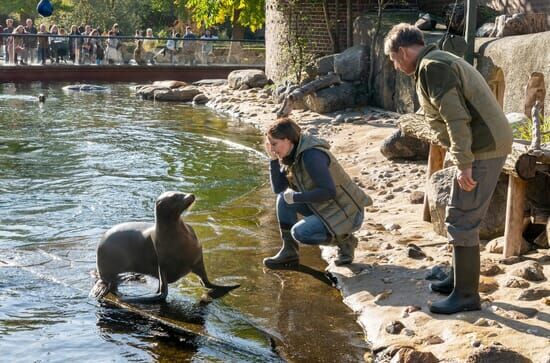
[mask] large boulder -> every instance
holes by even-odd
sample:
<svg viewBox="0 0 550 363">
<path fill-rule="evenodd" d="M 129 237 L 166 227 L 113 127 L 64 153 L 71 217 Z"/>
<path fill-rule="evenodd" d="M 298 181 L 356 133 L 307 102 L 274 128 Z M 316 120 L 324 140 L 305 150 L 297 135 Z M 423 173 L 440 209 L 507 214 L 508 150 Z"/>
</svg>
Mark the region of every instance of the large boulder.
<svg viewBox="0 0 550 363">
<path fill-rule="evenodd" d="M 342 80 L 351 82 L 356 81 L 365 80 L 368 74 L 368 61 L 369 57 L 368 48 L 365 46 L 360 45 L 351 47 L 341 53 L 334 55 L 334 72 L 340 75 Z"/>
<path fill-rule="evenodd" d="M 394 133 L 386 138 L 380 148 L 381 153 L 389 160 L 397 159 L 416 160 L 427 160 L 429 152 L 429 145 L 428 143 L 411 136 L 406 135 L 400 130 L 396 130 Z"/>
<path fill-rule="evenodd" d="M 436 172 L 430 178 L 427 187 L 427 196 L 429 204 L 432 224 L 435 232 L 443 236 L 447 235 L 445 222 L 446 210 L 450 196 L 450 192 L 454 176 L 454 167 L 450 167 Z M 480 239 L 489 240 L 503 235 L 504 231 L 506 213 L 507 179 L 506 175 L 502 175 L 498 182 L 487 212 L 480 226 Z"/>
<path fill-rule="evenodd" d="M 304 102 L 307 108 L 318 113 L 327 113 L 353 106 L 355 103 L 355 94 L 353 84 L 344 82 L 342 84 L 323 89 L 308 95 L 304 98 Z"/>
<path fill-rule="evenodd" d="M 471 354 L 470 354 L 466 360 L 466 363 L 500 363 L 504 362 L 511 363 L 532 363 L 532 361 L 520 354 L 505 347 L 496 345 L 492 345 L 475 351 Z"/>
<path fill-rule="evenodd" d="M 195 96 L 201 92 L 196 87 L 192 86 L 185 86 L 177 88 L 159 87 L 152 85 L 143 87 L 137 90 L 136 94 L 140 96 L 144 99 L 160 101 L 192 102 Z"/>
<path fill-rule="evenodd" d="M 235 89 L 239 89 L 244 86 L 251 88 L 263 87 L 268 83 L 268 79 L 263 71 L 254 69 L 247 69 L 245 70 L 236 70 L 231 72 L 228 77 L 228 84 L 230 88 Z"/>
<path fill-rule="evenodd" d="M 317 69 L 318 74 L 321 75 L 325 75 L 329 73 L 330 72 L 334 72 L 334 68 L 335 58 L 336 54 L 332 54 L 316 59 L 315 62 Z"/>
</svg>

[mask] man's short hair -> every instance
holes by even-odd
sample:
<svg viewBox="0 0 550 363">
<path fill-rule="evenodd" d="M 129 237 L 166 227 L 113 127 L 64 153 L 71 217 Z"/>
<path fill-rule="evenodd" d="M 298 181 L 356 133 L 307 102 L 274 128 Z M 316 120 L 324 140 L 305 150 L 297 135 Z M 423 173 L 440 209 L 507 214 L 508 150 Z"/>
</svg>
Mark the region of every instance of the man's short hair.
<svg viewBox="0 0 550 363">
<path fill-rule="evenodd" d="M 412 25 L 405 23 L 401 23 L 394 26 L 389 32 L 385 38 L 384 45 L 384 53 L 388 56 L 391 52 L 396 53 L 400 47 L 407 47 L 415 45 L 419 45 L 424 46 L 425 44 L 423 35 L 421 31 L 416 27 Z"/>
</svg>

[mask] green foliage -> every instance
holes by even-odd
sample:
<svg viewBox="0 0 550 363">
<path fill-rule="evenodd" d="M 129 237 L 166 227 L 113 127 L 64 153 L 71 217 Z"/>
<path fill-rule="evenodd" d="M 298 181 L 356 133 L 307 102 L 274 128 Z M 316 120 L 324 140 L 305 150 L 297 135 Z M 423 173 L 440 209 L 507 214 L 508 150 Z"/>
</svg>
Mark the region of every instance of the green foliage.
<svg viewBox="0 0 550 363">
<path fill-rule="evenodd" d="M 185 2 L 187 7 L 192 11 L 192 17 L 199 25 L 203 25 L 208 28 L 213 25 L 222 24 L 229 18 L 232 24 L 239 24 L 245 27 L 249 27 L 253 31 L 263 27 L 265 20 L 265 0 L 178 0 L 174 0 L 175 4 Z"/>
<path fill-rule="evenodd" d="M 284 41 L 287 45 L 282 50 L 282 58 L 289 63 L 286 69 L 286 78 L 300 84 L 304 76 L 306 69 L 309 65 L 313 64 L 315 57 L 308 49 L 311 46 L 315 47 L 315 43 L 310 40 L 313 34 L 313 30 L 308 26 L 310 18 L 308 13 L 303 9 L 301 0 L 289 0 L 284 3 L 279 3 L 278 10 L 282 13 L 285 20 Z"/>
<path fill-rule="evenodd" d="M 533 123 L 531 119 L 528 119 L 527 122 L 517 122 L 512 125 L 513 132 L 514 138 L 528 141 L 532 141 L 532 135 Z M 550 117 L 547 117 L 541 124 L 541 144 L 550 143 Z"/>
</svg>

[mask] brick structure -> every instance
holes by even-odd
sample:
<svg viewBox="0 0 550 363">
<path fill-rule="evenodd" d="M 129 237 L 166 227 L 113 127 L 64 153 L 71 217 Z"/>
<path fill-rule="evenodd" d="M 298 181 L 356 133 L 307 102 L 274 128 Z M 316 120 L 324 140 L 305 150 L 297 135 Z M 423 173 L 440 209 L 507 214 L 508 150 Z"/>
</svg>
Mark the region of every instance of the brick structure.
<svg viewBox="0 0 550 363">
<path fill-rule="evenodd" d="M 307 21 L 300 25 L 300 29 L 307 29 L 309 43 L 306 51 L 317 56 L 321 56 L 334 53 L 344 49 L 351 45 L 346 44 L 347 24 L 347 9 L 345 0 L 327 0 L 327 6 L 333 34 L 338 39 L 339 49 L 334 49 L 327 28 L 322 1 L 306 0 L 298 0 L 299 10 L 307 15 Z M 279 6 L 286 1 L 283 0 L 266 0 L 266 72 L 269 78 L 277 82 L 285 77 L 288 69 L 288 61 L 284 56 L 282 50 L 286 45 L 285 33 L 288 28 L 288 21 L 280 10 Z M 352 22 L 358 16 L 368 11 L 370 2 L 362 0 L 351 0 L 352 10 Z"/>
</svg>

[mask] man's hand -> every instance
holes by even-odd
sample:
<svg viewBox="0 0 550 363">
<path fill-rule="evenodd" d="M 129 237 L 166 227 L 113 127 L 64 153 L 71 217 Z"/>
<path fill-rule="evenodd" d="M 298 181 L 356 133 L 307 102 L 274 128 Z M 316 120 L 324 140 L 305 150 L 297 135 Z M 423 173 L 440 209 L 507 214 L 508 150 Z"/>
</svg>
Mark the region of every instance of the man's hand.
<svg viewBox="0 0 550 363">
<path fill-rule="evenodd" d="M 266 152 L 270 158 L 272 160 L 276 160 L 278 159 L 277 155 L 273 152 L 271 145 L 271 144 L 267 138 L 266 136 L 264 145 Z"/>
<path fill-rule="evenodd" d="M 461 189 L 465 191 L 471 191 L 476 187 L 477 183 L 472 177 L 472 168 L 467 168 L 462 170 L 458 169 L 457 172 L 457 181 Z"/>
</svg>

